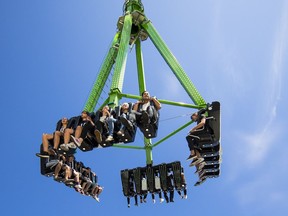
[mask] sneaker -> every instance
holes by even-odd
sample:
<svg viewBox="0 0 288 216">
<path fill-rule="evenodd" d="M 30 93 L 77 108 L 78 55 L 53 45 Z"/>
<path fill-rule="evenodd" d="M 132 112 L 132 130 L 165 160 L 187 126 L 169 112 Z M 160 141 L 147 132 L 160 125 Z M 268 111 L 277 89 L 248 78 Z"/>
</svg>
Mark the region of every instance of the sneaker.
<svg viewBox="0 0 288 216">
<path fill-rule="evenodd" d="M 60 147 L 62 150 L 67 151 L 69 150 L 68 144 L 64 144 L 66 143 L 62 144 L 61 143 Z"/>
<path fill-rule="evenodd" d="M 152 200 L 153 202 L 154 205 L 156 202 L 156 200 L 155 199 Z"/>
<path fill-rule="evenodd" d="M 189 160 L 193 160 L 198 157 L 195 155 L 196 156 L 190 155 L 189 156 L 186 160 L 189 161 Z"/>
<path fill-rule="evenodd" d="M 102 141 L 102 136 L 99 130 L 95 130 L 94 133 L 94 134 L 96 138 L 97 143 L 101 143 Z"/>
<path fill-rule="evenodd" d="M 109 142 L 114 140 L 113 136 L 109 135 L 105 141 Z"/>
<path fill-rule="evenodd" d="M 96 194 L 94 197 L 94 199 L 98 202 L 100 202 L 100 198 L 99 197 L 98 198 Z"/>
<path fill-rule="evenodd" d="M 204 161 L 204 158 L 195 158 L 190 164 L 189 166 L 192 167 L 190 166 L 194 166 Z"/>
<path fill-rule="evenodd" d="M 49 156 L 48 152 L 44 152 L 42 153 L 36 153 L 36 156 L 43 158 L 49 158 Z"/>
<path fill-rule="evenodd" d="M 71 137 L 72 138 L 74 143 L 79 147 L 81 146 L 81 143 L 79 138 L 75 138 L 72 134 Z"/>
<path fill-rule="evenodd" d="M 130 208 L 130 204 L 129 203 L 127 207 Z"/>
<path fill-rule="evenodd" d="M 132 122 L 123 117 L 120 117 L 120 120 L 123 125 L 130 131 L 133 129 L 133 124 L 131 123 Z"/>
<path fill-rule="evenodd" d="M 184 195 L 184 199 L 187 199 L 189 197 L 186 195 Z"/>
<path fill-rule="evenodd" d="M 162 198 L 160 198 L 160 203 L 163 203 L 164 201 L 164 199 Z"/>
<path fill-rule="evenodd" d="M 78 184 L 74 186 L 76 187 L 74 188 L 78 189 L 82 189 L 82 186 L 79 184 Z"/>
<path fill-rule="evenodd" d="M 205 182 L 207 179 L 208 178 L 201 178 L 203 179 L 199 179 L 194 185 L 194 186 L 198 186 Z"/>
<path fill-rule="evenodd" d="M 123 130 L 119 130 L 117 133 L 118 137 L 119 136 L 123 135 L 124 131 Z"/>
<path fill-rule="evenodd" d="M 145 125 L 149 124 L 149 116 L 147 112 L 143 111 L 142 114 L 141 124 Z"/>
<path fill-rule="evenodd" d="M 68 148 L 75 149 L 78 147 L 72 142 L 67 144 Z"/>
<path fill-rule="evenodd" d="M 53 156 L 57 156 L 57 152 L 56 151 L 58 150 L 54 149 L 49 149 L 48 152 L 49 155 Z"/>
</svg>

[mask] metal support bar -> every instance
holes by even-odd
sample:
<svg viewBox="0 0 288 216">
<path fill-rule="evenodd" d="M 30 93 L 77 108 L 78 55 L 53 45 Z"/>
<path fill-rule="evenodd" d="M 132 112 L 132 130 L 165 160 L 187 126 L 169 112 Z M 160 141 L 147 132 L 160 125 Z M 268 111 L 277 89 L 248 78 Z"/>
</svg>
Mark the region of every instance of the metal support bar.
<svg viewBox="0 0 288 216">
<path fill-rule="evenodd" d="M 163 104 L 178 106 L 183 107 L 198 109 L 205 108 L 207 105 L 208 104 L 198 105 L 189 104 L 181 102 L 176 102 L 162 99 L 158 99 L 159 102 Z M 121 94 L 122 97 L 138 100 L 141 99 L 141 96 L 129 94 Z"/>
<path fill-rule="evenodd" d="M 176 130 L 169 134 L 165 137 L 160 140 L 153 145 L 152 144 L 152 148 L 153 148 L 160 144 L 177 133 L 182 130 L 194 122 L 192 121 L 191 121 L 187 123 Z"/>
<path fill-rule="evenodd" d="M 117 144 L 113 144 L 112 147 L 122 148 L 131 149 L 141 150 L 145 150 L 145 147 L 133 146 L 125 145 Z"/>
<path fill-rule="evenodd" d="M 146 90 L 146 85 L 145 78 L 144 67 L 142 51 L 141 46 L 141 42 L 139 38 L 138 38 L 136 42 L 136 49 L 135 47 L 136 53 L 136 58 L 137 66 L 138 76 L 139 92 L 140 94 L 144 91 Z"/>
<path fill-rule="evenodd" d="M 102 65 L 98 76 L 96 81 L 95 81 L 91 91 L 89 97 L 86 102 L 84 110 L 91 112 L 95 109 L 97 103 L 105 84 L 107 80 L 113 65 L 114 64 L 118 49 L 117 45 L 119 41 L 119 31 L 115 36 L 113 40 L 111 48 L 110 48 Z"/>
<path fill-rule="evenodd" d="M 206 104 L 205 100 L 203 99 L 190 79 L 184 71 L 184 70 L 179 63 L 175 57 L 171 52 L 156 30 L 151 21 L 149 21 L 144 23 L 143 22 L 142 26 L 147 32 L 150 38 L 157 49 L 171 69 L 176 77 L 179 81 L 190 97 L 196 105 L 199 105 Z"/>
<path fill-rule="evenodd" d="M 122 28 L 120 43 L 118 53 L 115 64 L 115 68 L 111 86 L 111 90 L 109 98 L 110 98 L 109 104 L 113 104 L 114 102 L 114 106 L 118 106 L 119 96 L 119 95 L 122 91 L 123 84 L 125 72 L 127 56 L 128 52 L 129 43 L 131 31 L 132 22 L 132 18 L 131 14 L 127 14 L 125 17 L 124 21 L 123 30 Z"/>
</svg>

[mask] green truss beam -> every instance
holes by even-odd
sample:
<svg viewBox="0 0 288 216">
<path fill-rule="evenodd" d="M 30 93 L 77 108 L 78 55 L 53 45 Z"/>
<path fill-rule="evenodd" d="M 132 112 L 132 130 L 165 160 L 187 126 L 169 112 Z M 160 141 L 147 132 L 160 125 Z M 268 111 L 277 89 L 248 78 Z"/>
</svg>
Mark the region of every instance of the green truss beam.
<svg viewBox="0 0 288 216">
<path fill-rule="evenodd" d="M 132 15 L 130 14 L 126 14 L 128 15 L 125 15 L 123 27 L 121 32 L 121 36 L 119 48 L 116 60 L 115 65 L 114 73 L 111 86 L 111 90 L 109 98 L 110 98 L 109 104 L 113 104 L 112 107 L 117 106 L 120 98 L 120 94 L 122 91 L 125 72 L 127 57 L 128 50 L 130 38 L 132 23 Z"/>
<path fill-rule="evenodd" d="M 119 39 L 119 33 L 116 33 L 116 34 L 113 40 L 112 45 L 108 52 L 102 65 L 98 76 L 96 81 L 95 81 L 91 91 L 89 97 L 86 102 L 84 110 L 89 111 L 87 112 L 92 112 L 95 108 L 108 77 L 115 61 L 115 59 L 117 55 Z"/>
<path fill-rule="evenodd" d="M 157 31 L 151 22 L 152 21 L 149 21 L 142 24 L 142 27 L 145 29 L 153 43 L 160 53 L 173 72 L 176 77 L 179 81 L 190 97 L 196 105 L 201 105 L 206 104 L 205 100 L 202 97 L 198 91 L 177 60 L 158 33 Z"/>
</svg>

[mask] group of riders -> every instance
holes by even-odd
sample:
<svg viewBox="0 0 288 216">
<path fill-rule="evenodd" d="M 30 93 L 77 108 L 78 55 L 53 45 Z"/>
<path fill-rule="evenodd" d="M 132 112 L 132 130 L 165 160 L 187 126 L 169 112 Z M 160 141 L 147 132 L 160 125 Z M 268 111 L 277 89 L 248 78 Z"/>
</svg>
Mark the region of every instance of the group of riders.
<svg viewBox="0 0 288 216">
<path fill-rule="evenodd" d="M 42 148 L 41 152 L 36 154 L 38 157 L 45 158 L 57 157 L 61 160 L 59 162 L 55 167 L 54 178 L 58 179 L 58 173 L 62 170 L 64 174 L 64 180 L 67 181 L 73 182 L 74 188 L 82 193 L 91 195 L 98 201 L 98 196 L 103 190 L 101 186 L 96 186 L 99 184 L 91 182 L 91 184 L 85 184 L 86 187 L 81 186 L 78 179 L 83 175 L 81 171 L 71 166 L 70 159 L 72 156 L 60 154 L 59 152 L 67 152 L 81 146 L 86 137 L 92 135 L 98 144 L 105 142 L 116 142 L 118 137 L 124 136 L 124 133 L 135 130 L 135 125 L 139 127 L 146 138 L 151 138 L 150 133 L 149 135 L 145 134 L 141 128 L 149 128 L 149 125 L 158 124 L 159 118 L 159 114 L 158 112 L 161 108 L 161 104 L 155 97 L 151 97 L 148 91 L 144 91 L 141 96 L 143 97 L 131 107 L 127 102 L 121 104 L 120 115 L 116 116 L 115 111 L 110 109 L 108 105 L 104 106 L 101 110 L 98 111 L 97 120 L 95 122 L 95 115 L 93 116 L 86 111 L 82 111 L 81 116 L 76 125 L 71 123 L 66 117 L 62 118 L 53 134 L 48 134 L 44 133 L 42 136 Z M 199 176 L 199 180 L 194 185 L 198 185 L 207 179 L 201 172 L 206 162 L 199 152 L 199 148 L 197 136 L 207 129 L 206 126 L 206 117 L 204 113 L 197 112 L 191 115 L 192 122 L 197 122 L 197 125 L 190 130 L 186 138 L 190 150 L 190 154 L 187 160 L 192 160 L 189 166 L 196 166 L 196 172 Z M 73 177 L 74 181 L 70 181 L 71 176 Z M 83 166 L 82 170 L 87 170 Z M 93 173 L 91 168 L 89 173 Z"/>
</svg>

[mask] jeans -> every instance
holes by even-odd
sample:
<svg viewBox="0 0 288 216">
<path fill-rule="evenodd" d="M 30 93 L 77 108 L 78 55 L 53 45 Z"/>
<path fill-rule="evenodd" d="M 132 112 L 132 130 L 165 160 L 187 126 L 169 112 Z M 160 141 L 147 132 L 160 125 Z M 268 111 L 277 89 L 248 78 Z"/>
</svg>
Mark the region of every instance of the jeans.
<svg viewBox="0 0 288 216">
<path fill-rule="evenodd" d="M 112 117 L 109 117 L 107 120 L 108 126 L 109 136 L 113 136 L 114 128 L 114 124 L 117 120 Z"/>
</svg>

